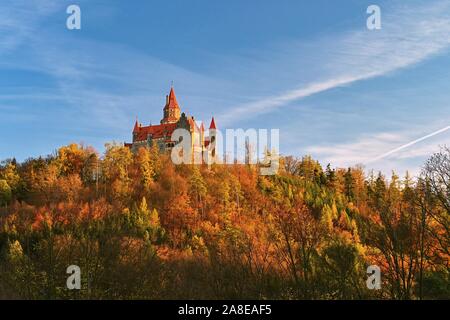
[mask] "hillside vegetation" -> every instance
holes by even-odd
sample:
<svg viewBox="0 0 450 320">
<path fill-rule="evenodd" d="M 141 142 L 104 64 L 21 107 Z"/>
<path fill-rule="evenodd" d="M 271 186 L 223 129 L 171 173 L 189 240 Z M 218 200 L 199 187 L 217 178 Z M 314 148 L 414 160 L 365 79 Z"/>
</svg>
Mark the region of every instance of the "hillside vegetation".
<svg viewBox="0 0 450 320">
<path fill-rule="evenodd" d="M 302 158 L 284 157 L 277 176 L 260 176 L 256 167 L 245 165 L 175 166 L 166 155 L 159 154 L 156 149 L 141 149 L 134 156 L 128 148 L 111 144 L 101 157 L 91 148 L 73 144 L 61 148 L 52 156 L 17 162 L 13 160 L 4 161 L 0 167 L 0 298 L 45 299 L 384 299 L 450 299 L 449 255 L 450 171 L 450 151 L 444 148 L 428 160 L 420 177 L 385 177 L 380 174 L 367 176 L 361 168 L 333 169 L 328 165 L 326 169 L 309 157 Z M 66 267 L 76 265 L 81 268 L 82 290 L 66 289 Z M 381 267 L 381 290 L 368 290 L 366 269 L 370 264 Z"/>
</svg>

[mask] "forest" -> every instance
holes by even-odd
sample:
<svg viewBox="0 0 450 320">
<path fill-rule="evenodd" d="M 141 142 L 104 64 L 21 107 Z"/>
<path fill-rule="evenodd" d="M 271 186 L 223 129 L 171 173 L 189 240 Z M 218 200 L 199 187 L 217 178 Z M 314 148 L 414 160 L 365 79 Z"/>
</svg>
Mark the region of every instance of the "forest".
<svg viewBox="0 0 450 320">
<path fill-rule="evenodd" d="M 89 146 L 74 144 L 62 147 L 47 157 L 31 158 L 19 163 L 13 158 L 0 163 L 0 299 L 339 299 L 450 299 L 450 229 L 450 148 L 444 147 L 424 163 L 420 175 L 400 177 L 394 172 L 388 178 L 379 173 L 366 173 L 363 167 L 342 168 L 324 167 L 309 156 L 300 157 L 282 156 L 278 175 L 262 176 L 255 165 L 174 165 L 168 155 L 159 153 L 156 148 L 142 148 L 134 154 L 125 146 L 108 143 L 102 155 Z M 81 290 L 68 290 L 66 268 L 71 265 L 80 266 L 82 283 Z M 381 289 L 372 291 L 366 286 L 367 268 L 376 264 L 381 270 Z"/>
</svg>

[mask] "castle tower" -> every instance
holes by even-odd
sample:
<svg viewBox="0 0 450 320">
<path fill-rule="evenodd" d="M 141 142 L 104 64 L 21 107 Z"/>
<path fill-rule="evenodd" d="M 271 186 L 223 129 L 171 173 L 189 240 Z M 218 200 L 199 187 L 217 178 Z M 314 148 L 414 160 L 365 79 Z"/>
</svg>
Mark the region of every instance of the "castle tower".
<svg viewBox="0 0 450 320">
<path fill-rule="evenodd" d="M 180 110 L 173 87 L 172 87 L 168 96 L 166 96 L 166 104 L 163 110 L 163 114 L 164 116 L 162 120 L 161 119 L 161 124 L 176 123 L 180 118 L 181 111 Z"/>
<path fill-rule="evenodd" d="M 211 145 L 216 143 L 216 130 L 217 130 L 214 118 L 213 116 L 209 127 L 209 137 Z M 211 150 L 211 154 L 212 158 L 215 158 L 216 156 L 216 149 L 215 147 Z"/>
<path fill-rule="evenodd" d="M 138 134 L 140 129 L 140 126 L 138 122 L 138 121 L 137 117 L 136 120 L 133 131 L 133 141 L 134 143 L 137 139 Z"/>
</svg>

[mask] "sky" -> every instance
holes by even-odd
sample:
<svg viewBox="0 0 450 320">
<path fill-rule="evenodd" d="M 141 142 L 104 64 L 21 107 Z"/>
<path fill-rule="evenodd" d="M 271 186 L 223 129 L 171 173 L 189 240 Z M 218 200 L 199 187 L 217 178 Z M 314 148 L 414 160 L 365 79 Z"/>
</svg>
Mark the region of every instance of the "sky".
<svg viewBox="0 0 450 320">
<path fill-rule="evenodd" d="M 218 1 L 196 0 L 149 1 L 87 0 L 2 0 L 0 4 L 0 159 L 15 158 L 19 160 L 52 153 L 60 146 L 75 142 L 93 146 L 102 153 L 106 141 L 129 142 L 136 117 L 144 124 L 158 123 L 162 116 L 162 109 L 172 81 L 182 110 L 207 124 L 213 115 L 219 128 L 280 129 L 280 153 L 295 156 L 311 155 L 324 165 L 331 163 L 332 167 L 363 165 L 366 170 L 380 170 L 387 175 L 393 170 L 402 175 L 407 171 L 415 175 L 429 156 L 450 141 L 450 0 L 368 1 L 362 0 L 324 1 L 288 0 L 278 1 L 236 0 Z M 74 3 L 81 8 L 81 30 L 68 30 L 66 8 Z M 381 10 L 381 30 L 367 30 L 367 6 L 377 4 Z"/>
</svg>

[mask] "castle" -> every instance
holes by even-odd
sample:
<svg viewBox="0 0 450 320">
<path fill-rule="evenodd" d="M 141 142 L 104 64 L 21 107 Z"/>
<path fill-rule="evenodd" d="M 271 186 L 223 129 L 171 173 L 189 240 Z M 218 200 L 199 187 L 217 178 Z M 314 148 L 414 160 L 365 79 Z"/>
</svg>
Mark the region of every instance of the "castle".
<svg viewBox="0 0 450 320">
<path fill-rule="evenodd" d="M 136 120 L 132 134 L 132 143 L 125 143 L 125 146 L 131 148 L 132 152 L 136 152 L 140 147 L 151 147 L 156 144 L 161 152 L 170 152 L 178 142 L 171 139 L 172 134 L 176 129 L 181 128 L 186 130 L 190 133 L 191 141 L 192 155 L 197 154 L 201 154 L 203 159 L 206 152 L 210 157 L 214 155 L 214 151 L 209 151 L 208 146 L 215 140 L 216 124 L 213 116 L 208 130 L 209 135 L 205 137 L 205 130 L 203 122 L 199 128 L 193 116 L 187 116 L 184 112 L 182 113 L 172 86 L 170 92 L 166 97 L 166 102 L 163 111 L 163 117 L 159 125 L 154 125 L 144 126 Z"/>
</svg>

